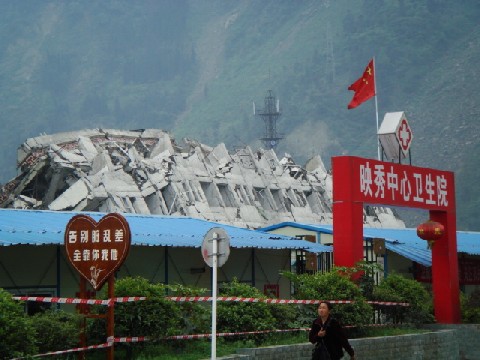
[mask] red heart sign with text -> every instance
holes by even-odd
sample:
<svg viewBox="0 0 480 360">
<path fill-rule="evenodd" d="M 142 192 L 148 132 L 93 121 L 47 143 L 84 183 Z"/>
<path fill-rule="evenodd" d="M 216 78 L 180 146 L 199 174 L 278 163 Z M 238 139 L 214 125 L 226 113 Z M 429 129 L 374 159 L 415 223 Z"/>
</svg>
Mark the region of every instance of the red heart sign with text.
<svg viewBox="0 0 480 360">
<path fill-rule="evenodd" d="M 94 219 L 89 216 L 81 214 L 73 217 L 67 225 L 64 240 L 67 256 L 70 262 L 77 270 L 92 286 L 95 290 L 99 290 L 105 282 L 122 264 L 126 258 L 130 249 L 131 237 L 130 229 L 128 223 L 124 217 L 116 213 L 106 214 L 98 223 Z"/>
</svg>

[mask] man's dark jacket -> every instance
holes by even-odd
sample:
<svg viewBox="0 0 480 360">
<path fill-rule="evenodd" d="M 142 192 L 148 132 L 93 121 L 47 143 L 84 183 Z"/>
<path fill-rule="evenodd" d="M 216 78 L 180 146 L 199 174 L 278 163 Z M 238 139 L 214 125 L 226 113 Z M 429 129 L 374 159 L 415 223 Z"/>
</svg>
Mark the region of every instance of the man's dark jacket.
<svg viewBox="0 0 480 360">
<path fill-rule="evenodd" d="M 354 351 L 349 342 L 340 324 L 336 319 L 329 316 L 326 322 L 322 326 L 322 322 L 320 318 L 315 319 L 309 333 L 309 341 L 313 344 L 320 345 L 323 340 L 332 360 L 337 360 L 342 358 L 343 354 L 343 347 L 351 357 L 354 355 Z M 326 330 L 326 335 L 320 338 L 317 334 L 322 328 Z"/>
</svg>

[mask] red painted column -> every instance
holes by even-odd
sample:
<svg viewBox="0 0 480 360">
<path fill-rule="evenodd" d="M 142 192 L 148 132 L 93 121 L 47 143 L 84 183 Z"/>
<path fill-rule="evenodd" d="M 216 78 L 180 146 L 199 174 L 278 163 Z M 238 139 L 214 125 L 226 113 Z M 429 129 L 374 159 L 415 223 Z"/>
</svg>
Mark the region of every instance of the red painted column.
<svg viewBox="0 0 480 360">
<path fill-rule="evenodd" d="M 363 202 L 355 201 L 354 196 L 353 186 L 359 186 L 358 176 L 354 176 L 353 172 L 352 159 L 348 157 L 336 157 L 332 158 L 333 195 L 333 242 L 334 264 L 337 266 L 353 267 L 359 261 L 363 260 Z"/>
<path fill-rule="evenodd" d="M 333 233 L 334 239 L 333 244 L 334 264 L 337 266 L 353 267 L 357 262 L 363 260 L 363 204 L 350 201 L 338 201 L 333 203 Z"/>
<path fill-rule="evenodd" d="M 451 211 L 447 212 L 443 211 L 430 211 L 430 219 L 438 222 L 444 225 L 445 229 L 445 233 L 443 237 L 435 242 L 432 249 L 432 281 L 434 300 L 435 317 L 438 323 L 443 323 L 452 324 L 461 322 L 459 291 L 459 283 L 458 260 L 456 234 L 456 219 L 455 212 Z"/>
</svg>

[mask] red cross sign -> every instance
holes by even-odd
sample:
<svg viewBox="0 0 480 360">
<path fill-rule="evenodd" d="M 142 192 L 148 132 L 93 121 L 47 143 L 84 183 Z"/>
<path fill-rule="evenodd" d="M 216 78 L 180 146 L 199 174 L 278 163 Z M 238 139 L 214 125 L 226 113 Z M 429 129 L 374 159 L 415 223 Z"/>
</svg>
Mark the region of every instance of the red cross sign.
<svg viewBox="0 0 480 360">
<path fill-rule="evenodd" d="M 413 134 L 411 129 L 406 118 L 404 117 L 403 117 L 397 129 L 396 136 L 402 150 L 405 155 L 407 155 L 409 149 L 413 138 Z"/>
</svg>

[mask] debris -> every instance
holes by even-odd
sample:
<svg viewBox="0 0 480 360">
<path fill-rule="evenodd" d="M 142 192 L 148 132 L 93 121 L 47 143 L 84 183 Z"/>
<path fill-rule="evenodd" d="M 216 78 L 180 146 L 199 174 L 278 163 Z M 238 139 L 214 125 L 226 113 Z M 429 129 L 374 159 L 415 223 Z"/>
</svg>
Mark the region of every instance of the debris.
<svg viewBox="0 0 480 360">
<path fill-rule="evenodd" d="M 315 156 L 303 167 L 295 163 L 288 153 L 280 161 L 273 150 L 242 148 L 230 153 L 223 143 L 211 148 L 194 140 L 184 139 L 184 146 L 179 146 L 169 134 L 161 130 L 151 129 L 128 131 L 109 129 L 88 130 L 40 136 L 28 139 L 18 149 L 18 164 L 20 175 L 5 185 L 0 191 L 0 207 L 60 210 L 91 211 L 172 215 L 181 215 L 249 228 L 257 228 L 285 221 L 332 224 L 332 175 L 326 169 L 320 156 Z M 404 227 L 403 223 L 389 208 L 373 207 L 365 214 L 365 224 L 369 226 Z"/>
</svg>

